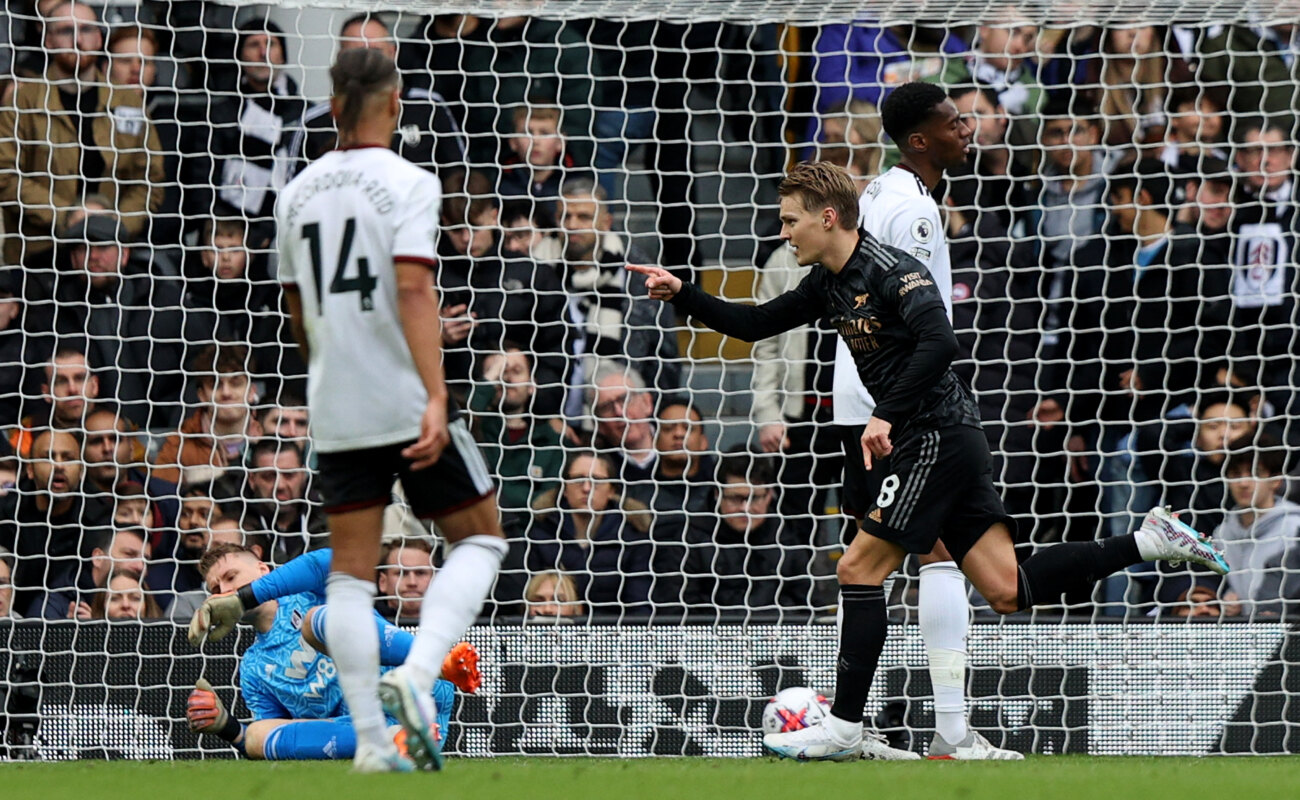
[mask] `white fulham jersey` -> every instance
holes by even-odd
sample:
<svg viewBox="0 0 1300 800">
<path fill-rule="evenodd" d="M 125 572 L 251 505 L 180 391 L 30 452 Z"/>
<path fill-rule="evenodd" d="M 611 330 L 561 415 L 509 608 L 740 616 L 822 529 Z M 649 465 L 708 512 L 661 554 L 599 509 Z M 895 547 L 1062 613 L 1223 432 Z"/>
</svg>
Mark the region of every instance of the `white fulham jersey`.
<svg viewBox="0 0 1300 800">
<path fill-rule="evenodd" d="M 908 168 L 899 165 L 890 169 L 869 184 L 859 199 L 860 225 L 879 240 L 903 250 L 925 264 L 942 296 L 950 321 L 952 314 L 952 270 L 943 222 L 936 203 L 919 176 Z M 836 425 L 864 425 L 870 420 L 876 403 L 862 383 L 849 350 L 842 337 L 837 337 L 833 398 L 833 418 Z"/>
<path fill-rule="evenodd" d="M 437 177 L 381 146 L 343 149 L 331 152 L 306 167 L 280 194 L 276 206 L 280 283 L 298 286 L 310 351 L 308 399 L 315 448 L 324 453 L 390 445 L 417 439 L 428 396 L 407 345 L 397 307 L 395 261 L 408 261 L 434 268 L 442 187 Z"/>
</svg>

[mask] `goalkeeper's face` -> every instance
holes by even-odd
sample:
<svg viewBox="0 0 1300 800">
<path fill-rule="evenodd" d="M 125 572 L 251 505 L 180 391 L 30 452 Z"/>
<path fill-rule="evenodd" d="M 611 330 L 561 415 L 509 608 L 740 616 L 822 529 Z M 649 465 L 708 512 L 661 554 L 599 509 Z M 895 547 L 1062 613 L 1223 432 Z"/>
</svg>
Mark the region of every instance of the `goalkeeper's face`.
<svg viewBox="0 0 1300 800">
<path fill-rule="evenodd" d="M 239 552 L 232 552 L 221 558 L 210 567 L 205 577 L 206 588 L 211 594 L 230 593 L 256 580 L 269 572 L 270 568 L 251 553 Z"/>
</svg>

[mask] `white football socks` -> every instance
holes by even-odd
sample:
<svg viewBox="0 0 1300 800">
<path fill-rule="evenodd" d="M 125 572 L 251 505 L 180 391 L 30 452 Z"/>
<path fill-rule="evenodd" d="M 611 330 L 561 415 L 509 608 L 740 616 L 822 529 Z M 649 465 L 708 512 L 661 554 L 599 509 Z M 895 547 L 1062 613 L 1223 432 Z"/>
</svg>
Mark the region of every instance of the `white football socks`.
<svg viewBox="0 0 1300 800">
<path fill-rule="evenodd" d="M 374 618 L 375 584 L 344 573 L 332 572 L 327 579 L 325 632 L 330 645 L 330 655 L 337 669 L 338 680 L 352 717 L 359 747 L 364 745 L 383 754 L 395 746 L 386 733 L 387 724 L 378 694 L 379 662 L 379 640 Z"/>
<path fill-rule="evenodd" d="M 966 641 L 970 613 L 966 578 L 953 561 L 921 565 L 918 608 L 919 624 L 928 659 L 934 698 L 936 732 L 946 741 L 953 744 L 963 742 L 968 732 L 965 704 Z"/>
<path fill-rule="evenodd" d="M 443 660 L 477 616 L 492 586 L 508 547 L 504 538 L 487 535 L 472 535 L 456 544 L 428 587 L 421 608 L 419 630 L 404 666 L 417 691 L 426 694 L 430 691 L 441 670 Z"/>
</svg>

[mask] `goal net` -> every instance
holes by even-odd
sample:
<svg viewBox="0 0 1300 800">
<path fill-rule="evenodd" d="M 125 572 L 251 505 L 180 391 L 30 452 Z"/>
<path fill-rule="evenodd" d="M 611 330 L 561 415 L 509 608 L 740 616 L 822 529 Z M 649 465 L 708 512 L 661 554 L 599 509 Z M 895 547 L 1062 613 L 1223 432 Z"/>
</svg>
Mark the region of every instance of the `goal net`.
<svg viewBox="0 0 1300 800">
<path fill-rule="evenodd" d="M 556 0 L 485 2 L 75 3 L 11 1 L 0 18 L 0 632 L 0 758 L 161 757 L 229 754 L 185 730 L 184 697 L 202 674 L 235 704 L 238 656 L 254 634 L 195 651 L 180 628 L 206 595 L 199 560 L 214 543 L 243 543 L 273 567 L 328 544 L 306 402 L 306 366 L 294 343 L 277 274 L 275 196 L 335 144 L 329 69 L 341 47 L 370 46 L 393 52 L 403 78 L 395 150 L 438 176 L 442 186 L 438 276 L 445 376 L 493 477 L 511 552 L 471 640 L 481 650 L 485 689 L 459 701 L 449 747 L 459 754 L 756 755 L 762 705 L 781 687 L 834 690 L 836 562 L 874 500 L 844 491 L 844 442 L 865 420 L 836 427 L 833 328 L 809 325 L 754 344 L 716 334 L 651 298 L 628 264 L 657 264 L 731 301 L 763 302 L 794 286 L 804 274 L 780 239 L 776 186 L 792 164 L 815 158 L 844 166 L 861 186 L 899 162 L 878 110 L 891 89 L 913 79 L 940 84 L 973 130 L 971 156 L 934 189 L 951 258 L 951 316 L 960 347 L 954 370 L 974 388 L 1019 552 L 1131 533 L 1161 504 L 1224 544 L 1235 571 L 1224 580 L 1183 566 L 1142 564 L 1016 618 L 999 618 L 972 589 L 969 694 L 973 725 L 1019 751 L 1117 753 L 1298 752 L 1300 642 L 1287 622 L 1300 600 L 1300 518 L 1296 143 L 1300 85 L 1300 10 L 1293 2 L 896 2 Z M 893 627 L 867 716 L 898 743 L 923 751 L 934 716 L 918 622 L 919 567 L 909 561 L 887 586 Z M 394 487 L 376 609 L 410 626 L 445 548 Z"/>
</svg>

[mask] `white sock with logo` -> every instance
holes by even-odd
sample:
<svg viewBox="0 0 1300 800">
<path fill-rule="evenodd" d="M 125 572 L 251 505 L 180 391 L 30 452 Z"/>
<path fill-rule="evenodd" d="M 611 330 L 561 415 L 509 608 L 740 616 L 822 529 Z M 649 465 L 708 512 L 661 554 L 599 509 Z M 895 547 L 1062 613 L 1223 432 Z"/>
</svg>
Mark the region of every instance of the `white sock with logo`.
<svg viewBox="0 0 1300 800">
<path fill-rule="evenodd" d="M 959 744 L 968 734 L 965 703 L 966 641 L 969 624 L 970 609 L 965 576 L 952 561 L 921 565 L 918 617 L 923 641 L 926 648 L 934 698 L 936 732 L 949 744 Z"/>
</svg>

